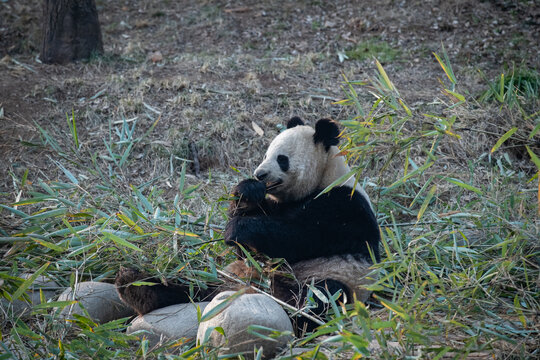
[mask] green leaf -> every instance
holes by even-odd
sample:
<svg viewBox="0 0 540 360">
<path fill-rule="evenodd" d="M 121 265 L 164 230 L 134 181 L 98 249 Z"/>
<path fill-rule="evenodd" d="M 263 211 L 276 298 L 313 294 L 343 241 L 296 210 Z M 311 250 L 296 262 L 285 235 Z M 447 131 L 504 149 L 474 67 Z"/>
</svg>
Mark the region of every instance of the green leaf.
<svg viewBox="0 0 540 360">
<path fill-rule="evenodd" d="M 527 328 L 527 325 L 525 317 L 520 305 L 518 295 L 517 293 L 514 298 L 514 309 L 517 313 L 520 320 L 524 328 Z"/>
<path fill-rule="evenodd" d="M 417 216 L 417 220 L 421 220 L 420 219 L 424 213 L 430 203 L 431 199 L 432 199 L 437 188 L 436 184 L 435 186 L 434 184 L 429 191 L 419 211 Z"/>
<path fill-rule="evenodd" d="M 387 300 L 375 295 L 376 298 L 380 301 L 383 306 L 392 311 L 396 314 L 402 318 L 407 321 L 410 320 L 410 316 L 407 314 L 406 310 L 397 304 L 392 302 L 389 300 Z"/>
<path fill-rule="evenodd" d="M 390 80 L 386 72 L 381 64 L 377 59 L 376 61 L 376 65 L 383 81 L 383 85 L 390 91 L 396 91 L 396 89 L 393 84 Z"/>
<path fill-rule="evenodd" d="M 23 218 L 27 218 L 29 215 L 17 209 L 4 205 L 5 204 L 0 204 L 0 208 L 2 208 L 14 214 Z"/>
<path fill-rule="evenodd" d="M 526 148 L 530 156 L 532 161 L 534 162 L 537 167 L 538 170 L 540 170 L 540 160 L 537 156 L 530 148 L 527 144 L 526 147 Z"/>
<path fill-rule="evenodd" d="M 75 118 L 74 111 L 73 109 L 72 112 L 71 122 L 69 116 L 66 112 L 66 114 L 67 122 L 70 128 L 72 135 L 74 141 L 75 149 L 79 149 L 79 144 L 78 135 Z"/>
<path fill-rule="evenodd" d="M 62 247 L 47 241 L 30 236 L 31 239 L 36 242 L 43 246 L 44 246 L 57 252 L 62 252 L 66 249 Z"/>
<path fill-rule="evenodd" d="M 122 221 L 132 229 L 136 231 L 139 235 L 143 235 L 145 233 L 144 232 L 141 227 L 140 227 L 132 220 L 127 216 L 124 214 L 119 212 L 117 215 Z"/>
<path fill-rule="evenodd" d="M 28 220 L 39 220 L 47 218 L 56 217 L 63 215 L 64 215 L 68 212 L 66 208 L 60 208 L 52 210 L 43 212 L 35 214 L 36 215 L 29 216 L 24 219 Z"/>
<path fill-rule="evenodd" d="M 237 298 L 244 294 L 247 290 L 247 288 L 243 288 L 233 294 L 206 313 L 202 316 L 200 321 L 201 323 L 207 321 L 211 319 L 217 315 L 227 307 Z"/>
<path fill-rule="evenodd" d="M 158 283 L 145 281 L 136 281 L 132 283 L 129 285 L 136 286 L 152 286 L 159 285 Z"/>
<path fill-rule="evenodd" d="M 345 182 L 355 174 L 357 170 L 356 169 L 352 169 L 351 171 L 340 177 L 329 185 L 322 191 L 316 196 L 316 198 L 328 192 L 333 188 Z"/>
<path fill-rule="evenodd" d="M 463 188 L 474 192 L 480 195 L 483 195 L 483 193 L 480 189 L 469 184 L 467 184 L 463 182 L 460 180 L 452 178 L 446 178 L 447 181 L 452 183 L 458 186 Z"/>
<path fill-rule="evenodd" d="M 513 127 L 504 134 L 496 143 L 493 147 L 490 152 L 492 153 L 496 151 L 503 143 L 515 133 L 518 129 L 517 127 Z"/>
<path fill-rule="evenodd" d="M 106 237 L 111 240 L 115 243 L 120 246 L 126 247 L 136 251 L 142 252 L 142 250 L 138 247 L 130 242 L 116 235 L 106 231 L 102 231 L 102 234 Z"/>
<path fill-rule="evenodd" d="M 50 264 L 50 262 L 48 262 L 43 265 L 32 275 L 26 280 L 25 280 L 13 295 L 12 297 L 15 301 L 15 299 L 19 299 L 23 294 L 34 282 L 41 273 L 43 273 Z"/>
<path fill-rule="evenodd" d="M 63 308 L 67 306 L 69 306 L 78 302 L 77 300 L 68 300 L 66 301 L 56 301 L 45 303 L 41 302 L 43 303 L 34 306 L 34 309 L 38 310 L 39 309 L 55 308 L 56 307 Z"/>
<path fill-rule="evenodd" d="M 252 256 L 240 243 L 237 244 L 242 251 L 246 256 L 251 265 L 256 268 L 259 273 L 261 274 L 263 273 L 263 269 L 262 268 L 258 263 Z"/>
</svg>

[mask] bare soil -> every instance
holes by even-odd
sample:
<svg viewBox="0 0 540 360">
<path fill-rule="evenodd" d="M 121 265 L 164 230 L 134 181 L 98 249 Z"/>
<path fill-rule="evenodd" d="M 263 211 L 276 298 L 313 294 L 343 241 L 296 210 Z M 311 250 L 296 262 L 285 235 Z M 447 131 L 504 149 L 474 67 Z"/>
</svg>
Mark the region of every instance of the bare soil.
<svg viewBox="0 0 540 360">
<path fill-rule="evenodd" d="M 11 201 L 18 180 L 27 168 L 29 181 L 62 179 L 66 177 L 53 162 L 55 154 L 43 144 L 37 125 L 51 133 L 63 149 L 69 149 L 73 142 L 66 121 L 66 114 L 75 113 L 83 157 L 89 164 L 92 153 L 105 160 L 108 154 L 103 139 L 115 138 L 114 129 L 125 119 L 136 126 L 136 136 L 142 136 L 158 118 L 156 128 L 134 148 L 131 161 L 123 174 L 127 183 L 141 183 L 160 176 L 164 188 L 173 189 L 183 160 L 193 161 L 196 148 L 202 178 L 207 179 L 210 171 L 218 182 L 230 183 L 238 177 L 231 165 L 247 175 L 261 158 L 261 154 L 287 118 L 297 114 L 311 122 L 323 117 L 345 120 L 349 111 L 332 102 L 341 98 L 343 74 L 349 79 L 365 80 L 375 74 L 374 59 L 340 59 L 340 54 L 356 49 L 361 52 L 368 42 L 385 43 L 393 52 L 383 65 L 410 106 L 419 107 L 432 100 L 444 75 L 432 54 L 445 48 L 462 86 L 474 96 L 487 87 L 479 69 L 489 80 L 514 65 L 540 69 L 540 2 L 509 0 L 481 1 L 452 0 L 416 1 L 216 1 L 151 1 L 145 0 L 97 1 L 105 49 L 103 56 L 65 66 L 44 65 L 39 62 L 41 34 L 41 0 L 0 1 L 0 152 L 4 170 L 0 176 L 0 193 Z M 90 176 L 73 164 L 74 173 Z"/>
</svg>

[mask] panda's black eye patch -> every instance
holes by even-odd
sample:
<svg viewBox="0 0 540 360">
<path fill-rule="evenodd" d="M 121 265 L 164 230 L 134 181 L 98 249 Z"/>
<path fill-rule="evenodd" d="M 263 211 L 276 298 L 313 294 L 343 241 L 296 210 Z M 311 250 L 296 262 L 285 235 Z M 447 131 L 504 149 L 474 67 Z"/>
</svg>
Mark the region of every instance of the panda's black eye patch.
<svg viewBox="0 0 540 360">
<path fill-rule="evenodd" d="M 283 172 L 287 172 L 289 168 L 289 159 L 287 156 L 283 155 L 278 155 L 277 158 L 277 162 L 280 168 Z"/>
</svg>

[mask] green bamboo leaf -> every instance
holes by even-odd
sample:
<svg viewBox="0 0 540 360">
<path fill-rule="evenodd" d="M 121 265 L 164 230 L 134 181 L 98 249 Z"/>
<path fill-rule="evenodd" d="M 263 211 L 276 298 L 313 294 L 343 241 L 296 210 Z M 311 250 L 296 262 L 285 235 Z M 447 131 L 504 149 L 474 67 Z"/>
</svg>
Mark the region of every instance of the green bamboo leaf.
<svg viewBox="0 0 540 360">
<path fill-rule="evenodd" d="M 143 229 L 137 225 L 134 221 L 129 218 L 129 217 L 122 213 L 117 213 L 117 216 L 127 225 L 132 229 L 136 231 L 139 235 L 143 235 L 144 233 Z"/>
<path fill-rule="evenodd" d="M 540 169 L 540 159 L 534 153 L 530 148 L 530 147 L 526 145 L 526 148 L 530 156 L 532 161 L 534 162 L 538 169 L 539 171 Z"/>
<path fill-rule="evenodd" d="M 24 188 L 26 184 L 29 171 L 29 169 L 26 169 L 22 177 L 21 182 L 21 187 L 23 187 Z"/>
<path fill-rule="evenodd" d="M 40 304 L 34 305 L 34 309 L 36 310 L 41 309 L 53 308 L 57 307 L 62 308 L 69 306 L 78 302 L 77 300 L 69 300 L 65 301 L 54 301 L 46 303 L 47 302 L 43 302 Z"/>
<path fill-rule="evenodd" d="M 48 262 L 43 265 L 33 274 L 26 280 L 25 280 L 13 295 L 12 297 L 15 301 L 15 299 L 19 299 L 25 292 L 34 282 L 36 280 L 38 276 L 42 274 L 50 264 L 50 262 Z"/>
<path fill-rule="evenodd" d="M 462 95 L 456 92 L 446 89 L 445 90 L 446 92 L 451 95 L 455 97 L 461 102 L 465 102 L 465 97 Z"/>
<path fill-rule="evenodd" d="M 243 288 L 233 294 L 206 313 L 202 316 L 200 321 L 201 323 L 207 321 L 211 319 L 217 315 L 227 307 L 237 298 L 244 294 L 247 290 L 247 288 Z"/>
<path fill-rule="evenodd" d="M 132 286 L 152 286 L 159 285 L 158 283 L 146 281 L 137 281 L 130 284 Z"/>
<path fill-rule="evenodd" d="M 109 239 L 113 241 L 117 245 L 129 248 L 133 250 L 141 252 L 142 250 L 138 247 L 130 242 L 116 235 L 106 231 L 102 231 L 102 234 Z"/>
<path fill-rule="evenodd" d="M 383 306 L 392 311 L 402 318 L 407 321 L 410 320 L 410 316 L 407 314 L 406 310 L 397 304 L 392 302 L 389 300 L 384 299 L 378 296 L 374 295 L 381 303 Z"/>
<path fill-rule="evenodd" d="M 529 135 L 528 139 L 532 139 L 540 130 L 540 121 L 534 128 Z"/>
<path fill-rule="evenodd" d="M 146 197 L 137 189 L 137 187 L 130 185 L 133 191 L 142 203 L 146 209 L 150 214 L 154 212 L 154 208 L 153 207 Z"/>
<path fill-rule="evenodd" d="M 340 177 L 329 185 L 314 198 L 316 198 L 328 192 L 333 188 L 336 186 L 340 185 L 348 180 L 355 174 L 357 170 L 356 169 L 352 169 L 351 171 Z"/>
<path fill-rule="evenodd" d="M 527 325 L 525 317 L 520 305 L 518 295 L 517 293 L 514 298 L 514 309 L 518 314 L 518 316 L 524 328 L 527 328 Z"/>
<path fill-rule="evenodd" d="M 261 275 L 263 273 L 263 269 L 261 267 L 258 263 L 252 256 L 241 244 L 237 243 L 237 244 L 242 251 L 245 255 L 248 260 L 257 270 Z"/>
<path fill-rule="evenodd" d="M 496 151 L 503 143 L 515 133 L 518 129 L 517 127 L 513 127 L 504 134 L 496 143 L 493 147 L 490 152 L 492 153 Z"/>
<path fill-rule="evenodd" d="M 390 80 L 386 72 L 381 64 L 378 60 L 374 60 L 376 61 L 376 65 L 381 76 L 383 80 L 383 83 L 388 90 L 392 91 L 396 91 L 396 90 L 393 84 Z"/>
<path fill-rule="evenodd" d="M 460 180 L 452 178 L 446 178 L 447 181 L 452 183 L 458 186 L 463 188 L 474 192 L 480 195 L 483 195 L 483 193 L 480 189 L 469 184 L 467 184 L 463 182 Z"/>
<path fill-rule="evenodd" d="M 35 238 L 34 237 L 30 237 L 31 239 L 41 245 L 53 250 L 57 252 L 62 252 L 66 249 L 65 248 L 44 240 Z"/>
<path fill-rule="evenodd" d="M 17 209 L 1 204 L 0 203 L 0 208 L 2 208 L 14 214 L 23 218 L 27 218 L 29 215 Z"/>
<path fill-rule="evenodd" d="M 71 122 L 69 116 L 66 112 L 66 114 L 67 122 L 70 128 L 72 135 L 74 141 L 75 149 L 79 149 L 79 144 L 78 135 L 75 118 L 74 110 L 72 110 Z"/>
<path fill-rule="evenodd" d="M 437 188 L 436 184 L 435 186 L 434 184 L 430 189 L 419 211 L 417 216 L 417 220 L 421 220 L 420 219 L 424 213 L 428 206 Z"/>
<path fill-rule="evenodd" d="M 64 215 L 68 212 L 66 208 L 59 208 L 52 210 L 43 212 L 35 214 L 36 215 L 29 216 L 24 219 L 28 220 L 38 220 L 49 218 L 56 217 Z"/>
</svg>

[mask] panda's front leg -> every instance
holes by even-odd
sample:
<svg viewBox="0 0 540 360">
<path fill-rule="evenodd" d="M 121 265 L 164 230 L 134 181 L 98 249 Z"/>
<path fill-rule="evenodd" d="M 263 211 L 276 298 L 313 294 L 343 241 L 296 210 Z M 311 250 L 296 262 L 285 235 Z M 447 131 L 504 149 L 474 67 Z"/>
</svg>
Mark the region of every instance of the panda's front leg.
<svg viewBox="0 0 540 360">
<path fill-rule="evenodd" d="M 303 236 L 304 229 L 300 226 L 293 224 L 289 221 L 271 216 L 261 215 L 256 216 L 238 216 L 231 218 L 225 227 L 224 236 L 226 244 L 232 246 L 240 244 L 251 249 L 258 253 L 261 253 L 273 258 L 284 258 L 290 262 L 295 262 L 304 251 L 304 244 L 301 240 Z"/>
<path fill-rule="evenodd" d="M 253 215 L 262 213 L 264 210 L 264 206 L 266 194 L 266 187 L 264 183 L 253 179 L 245 179 L 236 185 L 233 189 L 232 194 L 235 199 L 231 201 L 229 208 L 229 217 Z"/>
</svg>

